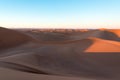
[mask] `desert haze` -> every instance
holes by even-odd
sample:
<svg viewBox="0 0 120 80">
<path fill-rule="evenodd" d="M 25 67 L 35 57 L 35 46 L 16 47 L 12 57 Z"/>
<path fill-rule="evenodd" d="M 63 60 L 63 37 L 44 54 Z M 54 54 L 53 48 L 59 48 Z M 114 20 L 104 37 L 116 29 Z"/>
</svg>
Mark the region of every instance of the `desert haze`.
<svg viewBox="0 0 120 80">
<path fill-rule="evenodd" d="M 0 27 L 0 80 L 120 80 L 120 53 L 119 55 L 120 49 L 120 30 L 118 29 L 96 29 L 92 30 L 80 29 L 31 29 L 9 29 Z"/>
</svg>

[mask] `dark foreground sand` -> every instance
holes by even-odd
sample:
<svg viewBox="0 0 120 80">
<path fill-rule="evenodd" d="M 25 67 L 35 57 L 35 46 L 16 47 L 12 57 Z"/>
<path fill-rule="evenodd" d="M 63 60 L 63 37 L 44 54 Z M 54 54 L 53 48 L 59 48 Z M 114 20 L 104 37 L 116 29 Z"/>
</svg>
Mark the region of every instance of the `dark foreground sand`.
<svg viewBox="0 0 120 80">
<path fill-rule="evenodd" d="M 45 33 L 33 34 L 19 31 L 11 30 L 3 28 L 0 28 L 0 80 L 120 80 L 120 53 L 119 55 L 120 49 L 120 40 L 119 36 L 120 34 L 118 30 L 96 30 L 84 32 L 74 33 L 70 34 L 54 33 Z"/>
</svg>

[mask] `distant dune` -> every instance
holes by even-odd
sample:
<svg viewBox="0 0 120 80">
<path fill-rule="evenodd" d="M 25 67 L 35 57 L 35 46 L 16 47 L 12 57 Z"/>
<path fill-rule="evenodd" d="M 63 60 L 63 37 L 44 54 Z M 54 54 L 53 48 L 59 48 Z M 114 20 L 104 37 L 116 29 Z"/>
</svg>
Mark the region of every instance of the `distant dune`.
<svg viewBox="0 0 120 80">
<path fill-rule="evenodd" d="M 89 30 L 91 31 L 84 32 L 80 33 L 82 32 L 76 34 L 72 36 L 70 36 L 74 39 L 85 39 L 91 37 L 93 37 L 107 40 L 120 41 L 120 39 L 117 34 L 107 30 L 102 31 L 104 30 L 100 31 L 102 30 Z"/>
<path fill-rule="evenodd" d="M 119 55 L 120 49 L 120 30 L 103 29 L 97 30 L 62 30 L 62 32 L 42 31 L 44 32 L 37 31 L 25 30 L 12 30 L 0 27 L 0 80 L 120 80 L 120 53 Z"/>
</svg>

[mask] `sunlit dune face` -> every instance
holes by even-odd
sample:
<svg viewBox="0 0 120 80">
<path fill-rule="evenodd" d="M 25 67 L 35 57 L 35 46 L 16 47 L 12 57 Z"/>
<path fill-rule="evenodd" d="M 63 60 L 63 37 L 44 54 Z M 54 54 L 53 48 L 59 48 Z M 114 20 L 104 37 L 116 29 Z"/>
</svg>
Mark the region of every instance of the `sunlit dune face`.
<svg viewBox="0 0 120 80">
<path fill-rule="evenodd" d="M 108 31 L 115 33 L 119 38 L 120 36 L 120 29 L 112 29 L 114 30 L 110 30 Z"/>
<path fill-rule="evenodd" d="M 105 40 L 94 40 L 94 43 L 84 52 L 120 52 L 120 42 L 111 41 Z"/>
</svg>

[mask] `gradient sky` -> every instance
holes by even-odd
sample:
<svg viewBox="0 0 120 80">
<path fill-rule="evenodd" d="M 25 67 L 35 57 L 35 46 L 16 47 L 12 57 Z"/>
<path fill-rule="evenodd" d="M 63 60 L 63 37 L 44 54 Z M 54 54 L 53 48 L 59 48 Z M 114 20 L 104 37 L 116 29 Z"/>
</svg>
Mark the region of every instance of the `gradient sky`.
<svg viewBox="0 0 120 80">
<path fill-rule="evenodd" d="M 0 0 L 0 26 L 11 28 L 120 28 L 120 0 Z"/>
</svg>

